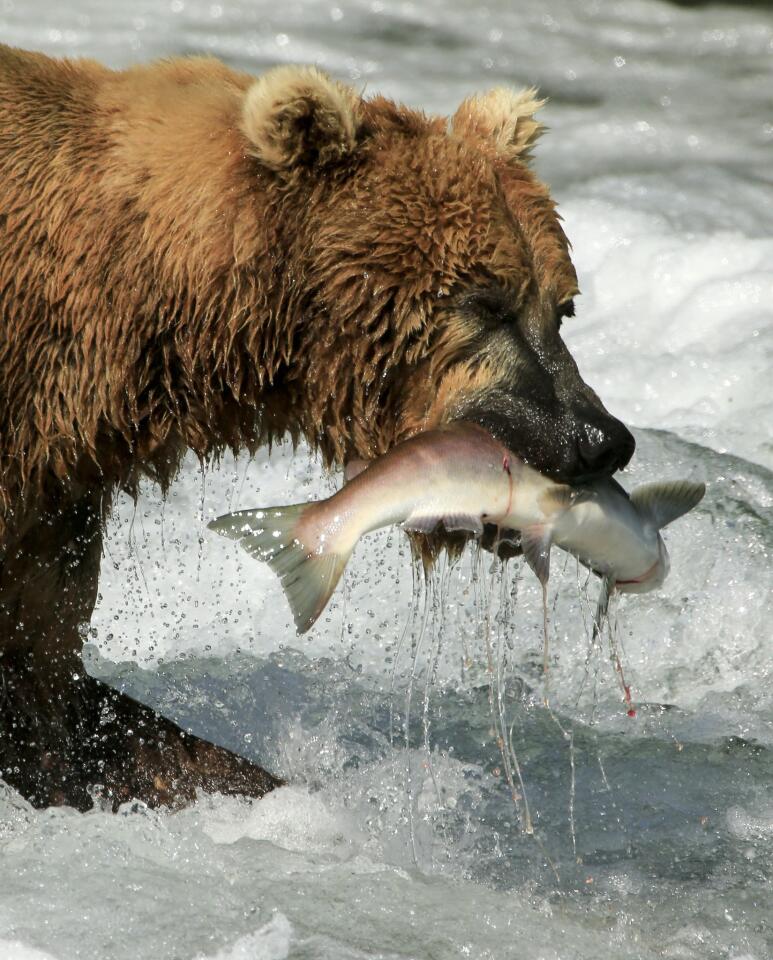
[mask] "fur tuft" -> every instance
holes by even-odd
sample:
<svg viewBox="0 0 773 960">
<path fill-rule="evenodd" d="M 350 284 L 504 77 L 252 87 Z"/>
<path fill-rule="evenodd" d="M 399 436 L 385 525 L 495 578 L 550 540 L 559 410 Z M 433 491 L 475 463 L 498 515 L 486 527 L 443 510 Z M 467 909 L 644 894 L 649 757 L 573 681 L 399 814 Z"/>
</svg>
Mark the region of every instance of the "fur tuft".
<svg viewBox="0 0 773 960">
<path fill-rule="evenodd" d="M 498 153 L 529 161 L 532 148 L 544 131 L 544 126 L 533 116 L 547 101 L 539 99 L 535 88 L 526 89 L 517 93 L 505 88 L 495 88 L 484 94 L 472 96 L 464 100 L 452 118 L 452 129 L 458 136 L 470 135 L 493 142 Z"/>
<path fill-rule="evenodd" d="M 251 152 L 266 166 L 276 171 L 286 171 L 297 167 L 328 166 L 343 159 L 355 150 L 360 123 L 359 119 L 360 101 L 354 90 L 331 79 L 315 67 L 281 66 L 270 71 L 252 84 L 245 96 L 242 113 L 242 129 L 252 145 Z"/>
</svg>

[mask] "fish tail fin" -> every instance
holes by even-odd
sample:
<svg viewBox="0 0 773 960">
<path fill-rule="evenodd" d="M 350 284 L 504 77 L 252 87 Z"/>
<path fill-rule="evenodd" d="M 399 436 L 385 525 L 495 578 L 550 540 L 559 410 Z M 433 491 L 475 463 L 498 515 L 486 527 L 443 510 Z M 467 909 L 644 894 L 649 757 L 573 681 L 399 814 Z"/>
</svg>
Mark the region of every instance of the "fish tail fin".
<svg viewBox="0 0 773 960">
<path fill-rule="evenodd" d="M 640 486 L 631 492 L 630 499 L 641 517 L 653 523 L 657 529 L 661 529 L 694 508 L 704 496 L 706 489 L 705 484 L 681 480 L 682 481 L 648 483 Z"/>
<path fill-rule="evenodd" d="M 281 583 L 291 608 L 298 633 L 305 633 L 316 621 L 325 608 L 339 581 L 350 555 L 328 553 L 310 556 L 300 549 L 301 559 L 288 560 L 288 571 L 280 575 Z"/>
<path fill-rule="evenodd" d="M 299 522 L 315 504 L 302 503 L 263 510 L 246 510 L 224 515 L 210 522 L 208 527 L 218 533 L 238 541 L 249 554 L 267 563 L 278 576 L 289 603 L 298 633 L 304 633 L 311 627 L 324 609 L 340 578 L 351 552 L 339 553 L 331 552 L 313 553 L 296 534 Z"/>
</svg>

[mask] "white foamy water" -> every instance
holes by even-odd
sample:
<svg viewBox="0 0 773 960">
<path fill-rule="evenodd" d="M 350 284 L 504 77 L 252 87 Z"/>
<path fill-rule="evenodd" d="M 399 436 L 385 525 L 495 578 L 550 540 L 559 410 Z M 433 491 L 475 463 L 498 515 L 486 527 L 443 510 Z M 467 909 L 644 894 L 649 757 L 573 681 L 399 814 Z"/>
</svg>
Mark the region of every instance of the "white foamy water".
<svg viewBox="0 0 773 960">
<path fill-rule="evenodd" d="M 208 796 L 176 816 L 129 804 L 119 812 L 34 811 L 0 784 L 0 956 L 1 960 L 364 958 L 767 958 L 773 955 L 773 808 L 773 679 L 771 578 L 773 467 L 773 204 L 771 187 L 773 14 L 759 6 L 684 8 L 661 2 L 396 3 L 95 2 L 0 1 L 0 39 L 59 54 L 93 56 L 115 65 L 181 52 L 210 52 L 255 72 L 274 62 L 309 60 L 354 83 L 432 110 L 449 111 L 469 92 L 498 84 L 538 84 L 551 98 L 536 162 L 561 204 L 583 290 L 576 319 L 563 328 L 585 377 L 637 432 L 638 454 L 624 482 L 679 476 L 706 479 L 710 490 L 699 508 L 666 532 L 673 570 L 661 592 L 622 600 L 617 611 L 619 653 L 638 713 L 629 719 L 608 649 L 592 649 L 586 623 L 597 589 L 555 553 L 549 691 L 553 714 L 543 707 L 541 607 L 531 575 L 511 563 L 505 575 L 468 557 L 432 582 L 445 598 L 430 608 L 421 640 L 409 552 L 398 531 L 363 542 L 328 613 L 309 635 L 298 639 L 272 574 L 205 530 L 206 519 L 227 509 L 323 496 L 333 488 L 304 450 L 225 462 L 202 476 L 190 462 L 164 504 L 149 485 L 136 506 L 121 500 L 111 523 L 87 663 L 91 672 L 105 676 L 199 733 L 240 751 L 288 778 L 292 785 L 256 803 Z M 502 669 L 501 703 L 519 760 L 536 837 L 521 834 L 494 738 L 501 702 L 488 700 L 488 653 Z"/>
</svg>

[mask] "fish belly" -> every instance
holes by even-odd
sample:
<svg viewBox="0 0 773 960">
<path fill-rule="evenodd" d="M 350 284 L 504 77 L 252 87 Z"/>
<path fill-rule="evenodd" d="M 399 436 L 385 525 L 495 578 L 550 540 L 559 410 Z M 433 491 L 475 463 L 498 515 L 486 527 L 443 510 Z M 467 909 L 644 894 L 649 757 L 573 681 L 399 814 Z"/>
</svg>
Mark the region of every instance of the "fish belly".
<svg viewBox="0 0 773 960">
<path fill-rule="evenodd" d="M 466 529 L 476 533 L 482 531 L 483 521 L 500 523 L 507 512 L 515 482 L 510 470 L 521 468 L 502 447 L 477 427 L 423 433 L 399 445 L 358 474 L 335 495 L 323 503 L 310 519 L 306 534 L 316 544 L 325 543 L 339 552 L 352 547 L 361 536 L 370 531 L 402 522 L 407 530 L 429 533 L 441 524 L 450 530 Z"/>
<path fill-rule="evenodd" d="M 479 478 L 451 478 L 446 482 L 438 484 L 432 489 L 423 491 L 410 506 L 410 510 L 404 521 L 407 528 L 428 533 L 441 524 L 448 530 L 467 530 L 476 534 L 481 534 L 484 522 L 497 522 L 506 510 L 508 499 L 508 484 L 497 478 L 493 480 L 485 475 Z"/>
</svg>

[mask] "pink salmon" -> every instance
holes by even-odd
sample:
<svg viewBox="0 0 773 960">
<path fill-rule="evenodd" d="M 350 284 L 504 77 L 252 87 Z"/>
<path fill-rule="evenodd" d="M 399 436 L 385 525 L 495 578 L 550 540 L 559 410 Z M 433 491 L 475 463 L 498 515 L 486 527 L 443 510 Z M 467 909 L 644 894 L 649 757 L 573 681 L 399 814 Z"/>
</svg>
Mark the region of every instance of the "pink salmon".
<svg viewBox="0 0 773 960">
<path fill-rule="evenodd" d="M 377 459 L 348 468 L 349 483 L 327 500 L 225 514 L 209 524 L 210 529 L 240 542 L 248 553 L 268 563 L 280 578 L 300 634 L 309 629 L 323 611 L 358 540 L 369 531 L 399 523 L 407 531 L 430 533 L 441 524 L 448 531 L 464 530 L 480 537 L 485 523 L 520 532 L 524 557 L 545 586 L 548 580 L 550 547 L 553 543 L 568 551 L 604 579 L 599 613 L 604 613 L 612 590 L 644 592 L 662 584 L 668 571 L 668 554 L 658 530 L 695 506 L 703 496 L 705 485 L 683 481 L 646 485 L 628 495 L 613 479 L 576 487 L 553 482 L 526 464 L 478 425 L 456 423 L 411 437 Z"/>
</svg>

